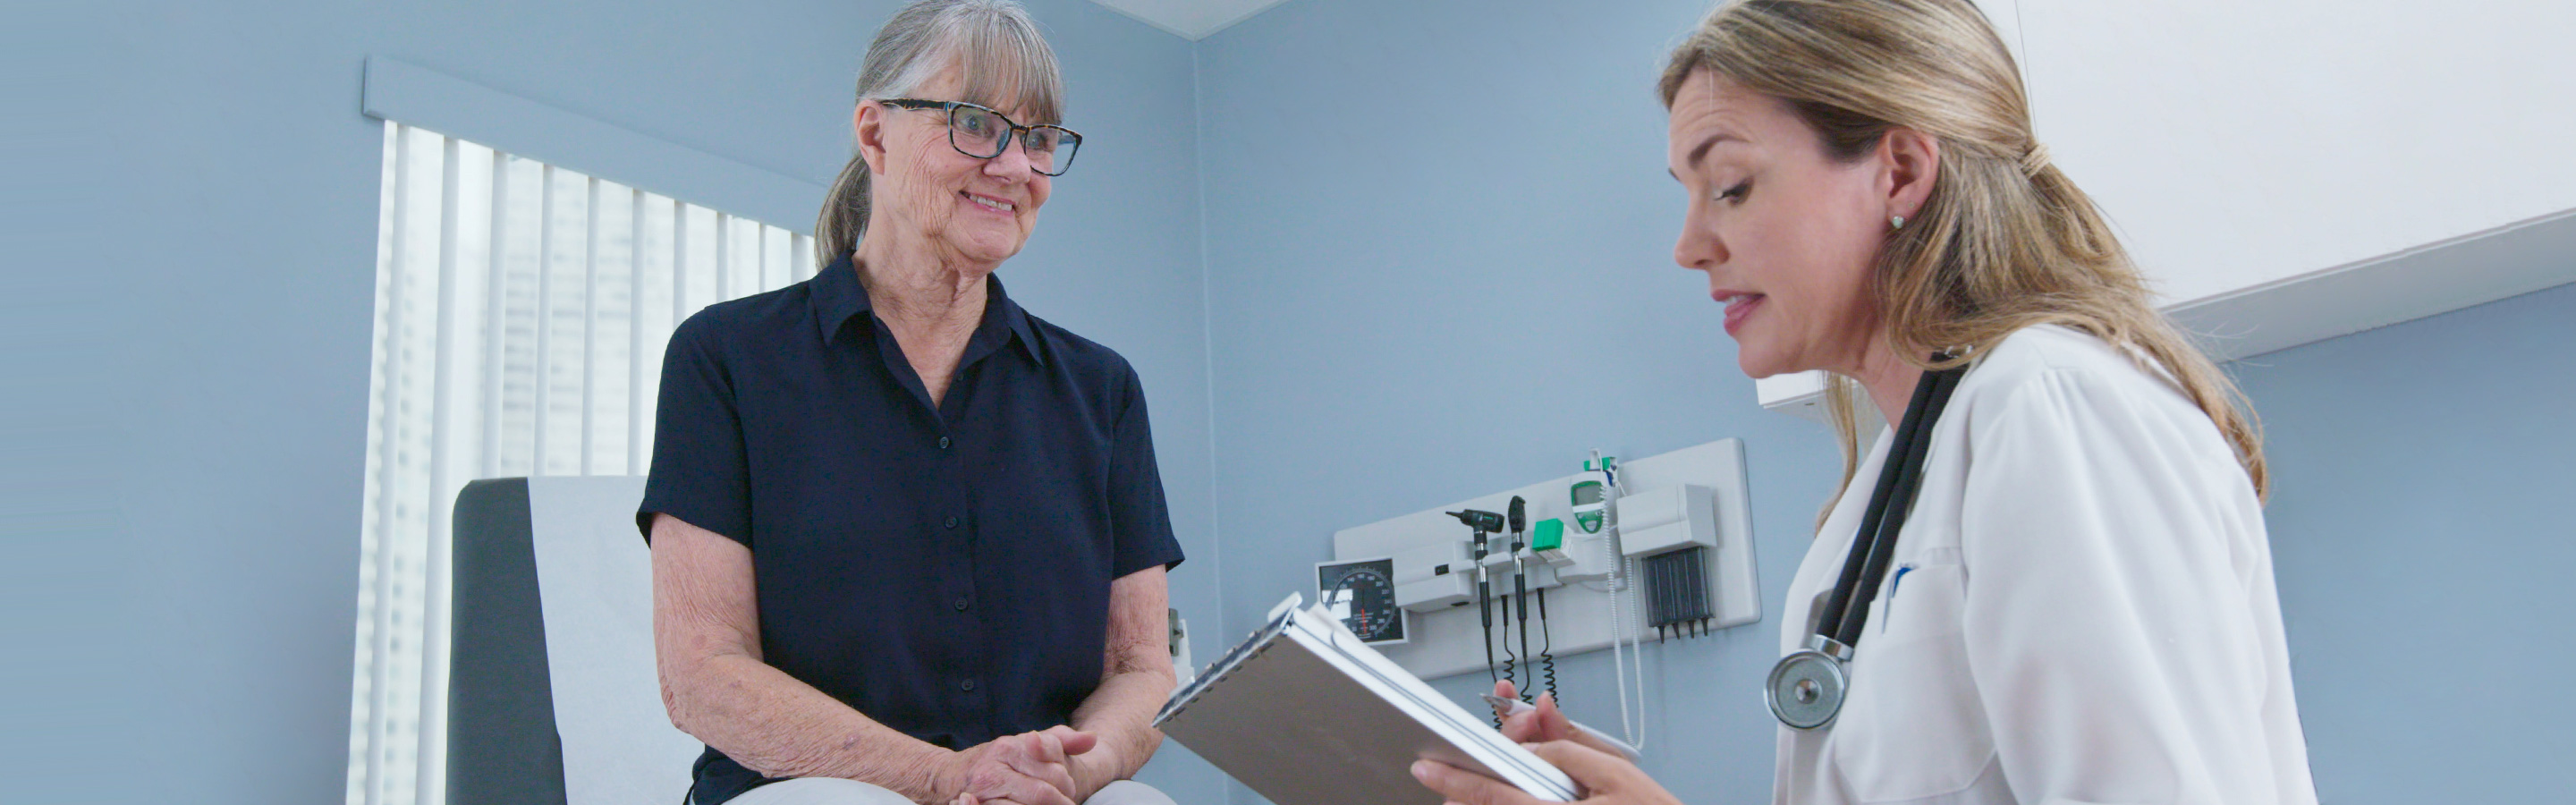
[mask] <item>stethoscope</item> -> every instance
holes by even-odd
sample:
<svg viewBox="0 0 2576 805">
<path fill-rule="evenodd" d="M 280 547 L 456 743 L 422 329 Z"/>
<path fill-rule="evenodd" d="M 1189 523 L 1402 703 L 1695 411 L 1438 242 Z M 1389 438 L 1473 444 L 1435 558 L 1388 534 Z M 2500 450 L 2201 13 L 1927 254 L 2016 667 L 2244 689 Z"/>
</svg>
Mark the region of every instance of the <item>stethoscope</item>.
<svg viewBox="0 0 2576 805">
<path fill-rule="evenodd" d="M 1933 423 L 1937 420 L 1967 367 L 1962 367 L 1925 373 L 1918 383 L 1898 429 L 1838 581 L 1815 618 L 1816 632 L 1807 637 L 1806 648 L 1783 657 L 1771 672 L 1765 695 L 1771 710 L 1784 725 L 1805 731 L 1832 723 L 1847 697 L 1849 666 L 1873 602 L 1893 556 L 1897 538 L 1918 491 Z"/>
</svg>

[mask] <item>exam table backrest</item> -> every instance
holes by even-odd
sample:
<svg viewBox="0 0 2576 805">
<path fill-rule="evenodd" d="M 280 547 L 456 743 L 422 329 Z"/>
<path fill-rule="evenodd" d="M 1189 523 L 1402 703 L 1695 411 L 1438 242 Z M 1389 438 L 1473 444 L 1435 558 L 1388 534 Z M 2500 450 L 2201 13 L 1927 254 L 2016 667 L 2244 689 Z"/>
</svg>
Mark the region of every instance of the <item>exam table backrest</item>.
<svg viewBox="0 0 2576 805">
<path fill-rule="evenodd" d="M 701 743 L 671 726 L 660 699 L 653 656 L 649 551 L 633 525 L 644 478 L 589 476 L 492 479 L 472 482 L 460 493 L 454 510 L 453 593 L 447 769 L 449 801 L 455 805 L 653 805 L 681 802 Z"/>
</svg>

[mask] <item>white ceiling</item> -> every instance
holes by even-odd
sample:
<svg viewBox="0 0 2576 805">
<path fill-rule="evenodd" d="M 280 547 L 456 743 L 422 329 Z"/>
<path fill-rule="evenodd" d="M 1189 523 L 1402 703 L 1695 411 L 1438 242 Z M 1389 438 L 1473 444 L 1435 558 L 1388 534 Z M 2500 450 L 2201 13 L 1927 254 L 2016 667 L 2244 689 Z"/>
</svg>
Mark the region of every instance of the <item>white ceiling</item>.
<svg viewBox="0 0 2576 805">
<path fill-rule="evenodd" d="M 1284 0 L 1093 0 L 1099 4 L 1193 41 L 1201 39 L 1279 3 Z"/>
</svg>

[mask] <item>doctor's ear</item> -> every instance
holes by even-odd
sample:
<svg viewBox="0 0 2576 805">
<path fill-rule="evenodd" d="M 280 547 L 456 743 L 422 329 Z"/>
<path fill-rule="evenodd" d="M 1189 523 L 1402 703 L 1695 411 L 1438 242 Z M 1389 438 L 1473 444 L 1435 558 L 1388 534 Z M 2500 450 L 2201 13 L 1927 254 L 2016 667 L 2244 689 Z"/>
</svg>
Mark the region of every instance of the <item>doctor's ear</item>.
<svg viewBox="0 0 2576 805">
<path fill-rule="evenodd" d="M 881 174 L 885 172 L 887 150 L 885 144 L 887 134 L 886 125 L 889 121 L 891 109 L 883 104 L 872 100 L 862 100 L 855 108 L 853 114 L 853 127 L 858 151 L 869 167 L 871 173 Z"/>
<path fill-rule="evenodd" d="M 1871 157 L 1879 167 L 1878 190 L 1885 200 L 1890 216 L 1913 218 L 1924 204 L 1938 177 L 1941 145 L 1937 138 L 1911 128 L 1897 127 L 1885 132 Z"/>
</svg>

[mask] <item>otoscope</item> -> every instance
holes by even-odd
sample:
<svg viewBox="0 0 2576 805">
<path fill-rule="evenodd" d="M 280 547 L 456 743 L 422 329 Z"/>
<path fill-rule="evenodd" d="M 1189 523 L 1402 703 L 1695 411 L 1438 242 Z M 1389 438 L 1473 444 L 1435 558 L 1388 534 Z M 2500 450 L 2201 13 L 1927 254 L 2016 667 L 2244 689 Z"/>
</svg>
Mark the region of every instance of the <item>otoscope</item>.
<svg viewBox="0 0 2576 805">
<path fill-rule="evenodd" d="M 1495 670 L 1492 646 L 1492 603 L 1490 583 L 1483 560 L 1489 552 L 1487 534 L 1501 532 L 1505 525 L 1503 516 L 1489 511 L 1468 509 L 1447 513 L 1474 530 L 1472 555 L 1476 569 L 1478 602 L 1484 633 L 1483 644 L 1490 680 L 1499 681 Z"/>
<path fill-rule="evenodd" d="M 1519 649 L 1516 656 L 1525 658 L 1531 656 L 1528 645 L 1528 587 L 1523 555 L 1526 538 L 1526 501 L 1519 496 L 1513 496 L 1507 508 L 1507 516 L 1511 537 L 1510 548 L 1514 571 L 1514 593 L 1511 606 L 1518 625 Z M 1535 694 L 1521 690 L 1518 694 L 1525 698 Z"/>
</svg>

